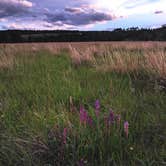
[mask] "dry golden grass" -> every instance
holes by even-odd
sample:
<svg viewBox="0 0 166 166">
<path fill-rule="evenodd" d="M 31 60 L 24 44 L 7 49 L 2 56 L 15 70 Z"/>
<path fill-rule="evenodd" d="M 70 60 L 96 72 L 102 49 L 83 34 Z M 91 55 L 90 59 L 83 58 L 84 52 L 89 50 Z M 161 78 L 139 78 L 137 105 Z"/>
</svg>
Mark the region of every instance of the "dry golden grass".
<svg viewBox="0 0 166 166">
<path fill-rule="evenodd" d="M 146 70 L 149 70 L 153 72 L 154 73 L 155 73 L 161 77 L 162 77 L 166 78 L 166 49 L 165 51 L 163 50 L 158 50 L 160 51 L 152 52 L 148 52 L 144 54 L 146 55 L 144 55 L 146 60 L 145 67 Z"/>
<path fill-rule="evenodd" d="M 35 53 L 39 51 L 46 50 L 50 52 L 55 55 L 59 53 L 63 50 L 68 51 L 73 61 L 73 63 L 80 64 L 85 61 L 91 63 L 99 70 L 106 71 L 129 72 L 137 72 L 141 70 L 144 70 L 151 73 L 154 73 L 161 77 L 166 77 L 166 42 L 92 42 L 76 43 L 73 42 L 69 43 L 35 43 L 13 44 L 0 44 L 0 68 L 12 67 L 16 60 L 15 61 L 17 55 L 25 56 L 29 55 L 33 55 Z"/>
<path fill-rule="evenodd" d="M 0 68 L 11 68 L 14 64 L 15 57 L 14 54 L 14 50 L 13 52 L 14 47 L 10 46 L 9 47 L 6 45 L 0 45 Z"/>
</svg>

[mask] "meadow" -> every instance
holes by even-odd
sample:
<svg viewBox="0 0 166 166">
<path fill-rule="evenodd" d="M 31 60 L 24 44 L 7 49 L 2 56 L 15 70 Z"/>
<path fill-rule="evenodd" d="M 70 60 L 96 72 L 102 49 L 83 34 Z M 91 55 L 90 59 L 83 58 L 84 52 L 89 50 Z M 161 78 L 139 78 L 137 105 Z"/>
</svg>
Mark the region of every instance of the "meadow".
<svg viewBox="0 0 166 166">
<path fill-rule="evenodd" d="M 166 103 L 166 42 L 87 42 L 83 43 L 56 43 L 0 44 L 0 166 L 39 166 L 128 166 L 162 166 L 166 165 Z"/>
</svg>

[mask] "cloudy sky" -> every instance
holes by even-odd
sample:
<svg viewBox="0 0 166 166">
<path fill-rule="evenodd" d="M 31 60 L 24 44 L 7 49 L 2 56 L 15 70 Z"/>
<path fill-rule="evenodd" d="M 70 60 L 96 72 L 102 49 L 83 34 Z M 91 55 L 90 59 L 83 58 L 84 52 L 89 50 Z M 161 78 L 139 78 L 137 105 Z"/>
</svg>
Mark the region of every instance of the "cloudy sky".
<svg viewBox="0 0 166 166">
<path fill-rule="evenodd" d="M 75 29 L 80 30 L 111 30 L 117 28 L 139 27 L 148 28 L 154 28 L 159 27 L 164 24 L 166 24 L 166 0 L 0 0 L 0 30 L 11 29 L 41 29 L 39 30 L 46 29 L 50 30 L 57 29 L 64 29 L 71 30 Z"/>
</svg>

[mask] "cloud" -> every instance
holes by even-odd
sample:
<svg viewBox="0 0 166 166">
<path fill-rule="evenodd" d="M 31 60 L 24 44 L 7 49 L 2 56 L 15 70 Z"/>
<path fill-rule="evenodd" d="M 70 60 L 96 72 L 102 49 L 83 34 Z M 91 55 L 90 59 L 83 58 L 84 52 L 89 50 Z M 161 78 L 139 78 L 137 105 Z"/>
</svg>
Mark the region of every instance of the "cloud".
<svg viewBox="0 0 166 166">
<path fill-rule="evenodd" d="M 13 23 L 8 25 L 4 28 L 9 29 L 19 29 L 24 28 L 22 26 L 16 23 Z"/>
<path fill-rule="evenodd" d="M 0 0 L 0 29 L 5 27 L 10 29 L 14 28 L 25 29 L 83 29 L 96 29 L 94 28 L 103 29 L 107 29 L 104 27 L 113 22 L 113 26 L 115 27 L 118 21 L 125 20 L 122 26 L 128 26 L 125 21 L 130 17 L 135 17 L 139 14 L 142 18 L 139 24 L 147 24 L 147 22 L 151 22 L 153 16 L 159 17 L 164 23 L 164 15 L 166 10 L 166 0 L 119 0 L 69 0 L 66 4 L 66 0 L 32 0 Z M 146 14 L 150 18 L 145 22 L 142 21 Z M 138 23 L 138 20 L 133 19 L 134 21 L 130 22 L 130 26 L 131 25 Z M 159 14 L 163 12 L 164 14 Z M 6 21 L 3 20 L 6 19 Z M 157 22 L 157 20 L 154 21 Z"/>
<path fill-rule="evenodd" d="M 113 13 L 117 16 L 123 16 L 138 15 L 149 14 L 149 13 L 153 14 L 154 12 L 155 11 L 159 9 L 163 11 L 165 11 L 166 9 L 166 0 L 131 0 L 133 1 L 129 0 L 95 0 L 93 4 L 96 7 L 94 8 L 100 9 L 104 11 L 109 11 Z"/>
<path fill-rule="evenodd" d="M 0 22 L 6 22 L 8 20 L 5 18 L 0 18 Z"/>
<path fill-rule="evenodd" d="M 0 0 L 0 18 L 11 16 L 14 16 L 20 14 L 26 13 L 30 7 L 31 8 L 33 6 L 32 2 L 25 0 Z"/>
<path fill-rule="evenodd" d="M 75 27 L 71 25 L 67 25 L 60 22 L 53 23 L 49 23 L 45 21 L 41 20 L 35 20 L 37 21 L 31 20 L 33 21 L 27 20 L 23 21 L 25 22 L 18 22 L 14 21 L 9 23 L 9 22 L 4 24 L 0 26 L 2 28 L 0 29 L 7 30 L 13 30 L 11 29 L 18 30 L 40 30 L 38 29 L 47 30 L 53 30 L 57 29 L 55 30 L 66 29 L 75 29 Z"/>
<path fill-rule="evenodd" d="M 67 7 L 66 6 L 65 11 L 72 13 L 81 13 L 82 11 L 82 9 L 80 8 L 73 8 Z"/>
<path fill-rule="evenodd" d="M 59 21 L 63 23 L 64 24 L 77 26 L 84 25 L 92 24 L 105 21 L 109 21 L 115 19 L 115 16 L 110 14 L 111 13 L 106 13 L 98 11 L 93 10 L 91 9 L 87 10 L 87 9 L 85 10 L 77 8 L 67 8 L 62 12 L 50 13 L 46 14 L 48 22 L 55 23 Z"/>
<path fill-rule="evenodd" d="M 9 6 L 24 7 L 32 7 L 33 6 L 32 2 L 25 0 L 1 0 L 0 2 L 1 6 Z"/>
<path fill-rule="evenodd" d="M 160 14 L 165 13 L 163 11 L 159 10 L 158 10 L 153 13 L 155 14 Z"/>
</svg>

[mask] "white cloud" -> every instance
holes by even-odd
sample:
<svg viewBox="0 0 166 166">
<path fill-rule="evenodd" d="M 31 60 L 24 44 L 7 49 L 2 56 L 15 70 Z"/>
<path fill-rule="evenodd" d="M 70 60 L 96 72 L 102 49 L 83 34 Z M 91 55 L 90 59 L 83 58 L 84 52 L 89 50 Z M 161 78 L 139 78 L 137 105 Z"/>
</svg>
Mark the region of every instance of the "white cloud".
<svg viewBox="0 0 166 166">
<path fill-rule="evenodd" d="M 25 0 L 0 0 L 0 5 L 5 6 L 5 5 L 9 5 L 13 6 L 14 5 L 20 7 L 32 7 L 33 5 L 33 3 L 29 1 Z"/>
<path fill-rule="evenodd" d="M 0 18 L 0 22 L 6 22 L 8 20 L 5 18 Z"/>
<path fill-rule="evenodd" d="M 96 8 L 105 10 L 109 11 L 113 13 L 117 16 L 127 16 L 137 14 L 142 14 L 153 13 L 157 10 L 159 10 L 166 11 L 166 0 L 154 0 L 156 1 L 148 0 L 101 0 L 95 0 L 93 6 Z"/>
<path fill-rule="evenodd" d="M 0 0 L 0 20 L 1 26 L 4 25 L 8 28 L 19 29 L 80 29 L 86 29 L 91 28 L 97 24 L 100 26 L 107 26 L 106 24 L 113 21 L 116 25 L 116 21 L 125 19 L 125 20 L 129 17 L 139 15 L 143 15 L 140 17 L 144 17 L 144 15 L 148 15 L 149 19 L 153 17 L 150 15 L 155 15 L 156 10 L 161 19 L 166 10 L 166 0 L 69 0 L 66 4 L 66 0 Z M 5 18 L 9 21 L 4 21 Z M 124 18 L 122 19 L 116 19 L 118 18 Z"/>
</svg>

